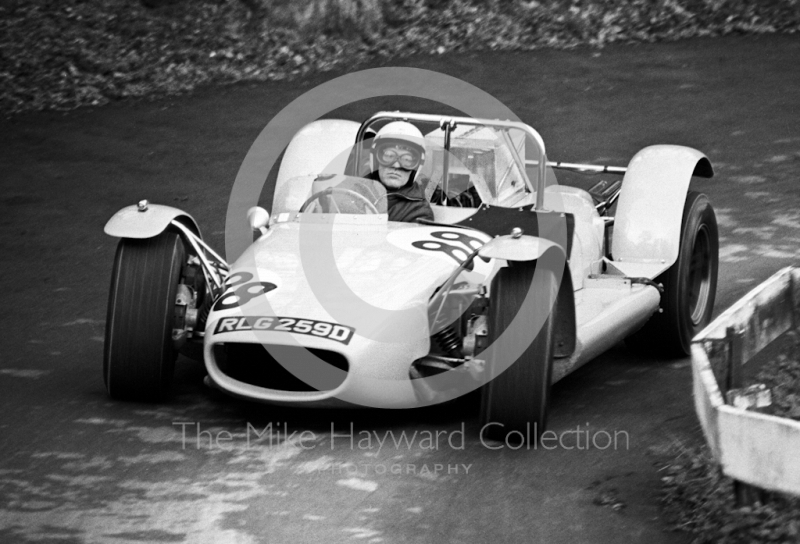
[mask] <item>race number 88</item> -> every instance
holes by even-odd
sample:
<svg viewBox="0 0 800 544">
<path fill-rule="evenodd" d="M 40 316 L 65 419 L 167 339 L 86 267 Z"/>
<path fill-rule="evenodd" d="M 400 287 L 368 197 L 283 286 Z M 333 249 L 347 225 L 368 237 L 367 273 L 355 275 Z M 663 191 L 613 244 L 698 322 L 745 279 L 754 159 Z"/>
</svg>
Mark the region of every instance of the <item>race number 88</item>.
<svg viewBox="0 0 800 544">
<path fill-rule="evenodd" d="M 238 272 L 228 277 L 225 283 L 227 288 L 224 294 L 218 299 L 214 305 L 214 311 L 226 310 L 237 307 L 241 307 L 245 305 L 251 300 L 274 290 L 277 286 L 269 282 L 252 282 L 253 276 L 250 272 Z"/>
</svg>

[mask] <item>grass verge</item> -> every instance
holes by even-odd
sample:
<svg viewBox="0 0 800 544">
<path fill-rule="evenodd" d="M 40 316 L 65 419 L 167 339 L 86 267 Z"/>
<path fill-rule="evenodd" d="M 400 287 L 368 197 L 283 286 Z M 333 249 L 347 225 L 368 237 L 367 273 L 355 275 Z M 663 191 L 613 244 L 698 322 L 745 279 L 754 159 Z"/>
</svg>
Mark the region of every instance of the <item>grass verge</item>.
<svg viewBox="0 0 800 544">
<path fill-rule="evenodd" d="M 644 42 L 741 33 L 796 32 L 800 27 L 799 0 L 772 0 L 758 3 L 742 0 L 476 0 L 98 0 L 8 0 L 0 4 L 0 112 L 7 114 L 46 109 L 68 109 L 136 96 L 157 96 L 185 92 L 203 84 L 286 79 L 310 72 L 355 67 L 369 59 L 417 54 L 442 54 L 453 51 L 528 50 L 543 47 L 602 46 L 617 42 Z"/>
</svg>

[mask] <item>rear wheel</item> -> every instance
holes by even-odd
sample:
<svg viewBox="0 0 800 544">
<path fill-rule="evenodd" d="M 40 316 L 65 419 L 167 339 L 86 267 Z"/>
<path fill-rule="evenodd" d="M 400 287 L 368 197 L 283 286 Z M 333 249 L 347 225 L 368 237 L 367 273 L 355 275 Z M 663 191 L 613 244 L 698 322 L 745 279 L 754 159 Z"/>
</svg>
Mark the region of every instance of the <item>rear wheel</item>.
<svg viewBox="0 0 800 544">
<path fill-rule="evenodd" d="M 662 312 L 653 315 L 641 329 L 626 339 L 628 346 L 638 351 L 668 356 L 684 356 L 689 354 L 691 339 L 710 322 L 715 298 L 718 267 L 718 230 L 714 211 L 706 195 L 696 192 L 688 192 L 683 215 L 678 259 L 672 267 L 655 280 L 664 286 L 661 305 Z"/>
<path fill-rule="evenodd" d="M 173 377 L 175 360 L 178 353 L 172 338 L 175 316 L 176 300 L 185 253 L 183 243 L 178 234 L 169 231 L 150 239 L 122 239 L 118 246 L 113 269 L 107 317 L 103 368 L 105 384 L 110 396 L 117 399 L 152 401 L 162 399 L 168 395 Z"/>
<path fill-rule="evenodd" d="M 543 267 L 537 271 L 535 262 L 511 262 L 508 267 L 500 270 L 492 283 L 488 324 L 490 345 L 488 369 L 491 379 L 482 390 L 481 414 L 482 436 L 500 439 L 516 439 L 538 438 L 545 429 L 550 397 L 553 356 L 554 320 L 549 309 L 554 308 L 558 287 L 555 274 Z M 517 315 L 527 297 L 532 297 L 525 314 Z M 516 361 L 503 371 L 499 366 L 518 355 Z M 543 315 L 537 316 L 540 310 L 548 313 L 542 324 Z"/>
</svg>

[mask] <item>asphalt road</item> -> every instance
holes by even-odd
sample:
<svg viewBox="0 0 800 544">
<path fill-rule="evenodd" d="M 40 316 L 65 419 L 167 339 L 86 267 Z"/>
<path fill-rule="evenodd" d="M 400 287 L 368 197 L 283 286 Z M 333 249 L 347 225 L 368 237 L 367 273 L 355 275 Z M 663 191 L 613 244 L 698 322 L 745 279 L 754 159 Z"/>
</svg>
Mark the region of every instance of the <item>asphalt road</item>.
<svg viewBox="0 0 800 544">
<path fill-rule="evenodd" d="M 493 450 L 475 438 L 478 427 L 474 398 L 434 409 L 395 412 L 281 409 L 228 398 L 205 389 L 198 365 L 180 361 L 176 397 L 164 406 L 111 402 L 104 393 L 101 370 L 106 299 L 115 242 L 101 233 L 104 222 L 119 208 L 143 198 L 184 208 L 200 221 L 207 240 L 222 248 L 226 202 L 232 181 L 253 139 L 284 105 L 328 76 L 299 82 L 207 89 L 186 97 L 150 102 L 131 102 L 73 112 L 28 115 L 0 124 L 0 251 L 3 285 L 0 344 L 0 542 L 359 542 L 410 543 L 429 542 L 668 543 L 689 541 L 686 534 L 669 532 L 659 508 L 659 468 L 676 444 L 699 439 L 691 398 L 689 361 L 636 358 L 621 345 L 555 386 L 551 429 L 617 437 L 617 444 L 576 442 L 550 450 Z M 781 267 L 795 263 L 800 249 L 800 39 L 788 36 L 689 40 L 671 44 L 609 47 L 605 49 L 432 57 L 402 62 L 455 75 L 490 92 L 543 134 L 551 159 L 624 165 L 641 146 L 657 143 L 685 144 L 705 151 L 718 175 L 695 186 L 709 195 L 717 211 L 722 240 L 717 312 Z M 378 108 L 408 108 L 383 100 L 351 106 L 338 113 L 359 118 Z M 412 439 L 412 446 L 363 442 L 362 431 Z M 439 432 L 439 442 L 425 441 L 426 432 Z M 272 422 L 272 444 L 263 429 Z"/>
</svg>

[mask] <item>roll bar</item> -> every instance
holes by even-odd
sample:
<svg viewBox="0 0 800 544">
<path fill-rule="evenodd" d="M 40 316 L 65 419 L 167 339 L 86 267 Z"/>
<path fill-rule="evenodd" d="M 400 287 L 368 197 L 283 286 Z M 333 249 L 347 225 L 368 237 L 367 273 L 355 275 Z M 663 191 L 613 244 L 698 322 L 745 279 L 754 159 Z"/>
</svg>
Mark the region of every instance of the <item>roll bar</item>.
<svg viewBox="0 0 800 544">
<path fill-rule="evenodd" d="M 546 179 L 546 168 L 550 168 L 589 173 L 604 173 L 622 175 L 626 174 L 627 168 L 614 166 L 558 162 L 547 161 L 544 142 L 539 133 L 527 124 L 520 122 L 471 118 L 465 117 L 424 114 L 397 111 L 393 112 L 383 111 L 373 115 L 361 124 L 357 133 L 356 142 L 363 142 L 366 129 L 376 121 L 415 121 L 436 123 L 444 132 L 444 145 L 445 151 L 443 169 L 443 194 L 446 202 L 448 180 L 450 136 L 453 129 L 458 125 L 477 126 L 485 126 L 500 129 L 512 156 L 520 171 L 527 186 L 536 192 L 536 201 L 535 208 L 540 210 L 544 209 L 544 190 Z M 532 160 L 521 157 L 511 141 L 509 135 L 509 129 L 518 129 L 530 136 L 543 160 Z M 534 187 L 527 175 L 526 166 L 536 167 L 538 171 L 537 186 Z M 362 164 L 362 146 L 357 144 L 355 165 Z"/>
</svg>

